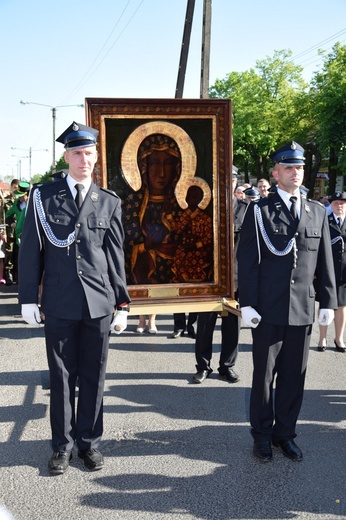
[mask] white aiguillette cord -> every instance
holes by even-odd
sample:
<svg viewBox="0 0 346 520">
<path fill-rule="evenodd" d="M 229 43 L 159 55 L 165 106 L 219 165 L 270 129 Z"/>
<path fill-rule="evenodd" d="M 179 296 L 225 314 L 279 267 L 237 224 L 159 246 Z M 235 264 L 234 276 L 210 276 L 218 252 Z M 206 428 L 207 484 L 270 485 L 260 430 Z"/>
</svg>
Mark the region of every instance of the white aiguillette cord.
<svg viewBox="0 0 346 520">
<path fill-rule="evenodd" d="M 42 244 L 37 218 L 37 214 L 39 218 L 43 229 L 46 236 L 50 243 L 57 247 L 63 248 L 67 247 L 67 254 L 69 254 L 69 249 L 72 244 L 75 240 L 75 231 L 74 231 L 68 235 L 67 239 L 62 240 L 57 238 L 54 234 L 46 218 L 42 203 L 40 190 L 37 188 L 34 192 L 34 202 L 36 210 L 35 212 L 35 220 L 37 232 L 39 238 L 40 244 L 40 251 L 42 248 Z"/>
</svg>

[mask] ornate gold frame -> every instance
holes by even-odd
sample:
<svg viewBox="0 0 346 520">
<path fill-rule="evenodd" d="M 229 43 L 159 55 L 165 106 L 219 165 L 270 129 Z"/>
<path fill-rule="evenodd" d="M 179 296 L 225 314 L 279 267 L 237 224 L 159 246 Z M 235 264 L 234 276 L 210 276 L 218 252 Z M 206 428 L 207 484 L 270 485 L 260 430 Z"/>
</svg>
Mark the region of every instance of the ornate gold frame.
<svg viewBox="0 0 346 520">
<path fill-rule="evenodd" d="M 98 185 L 112 189 L 126 197 L 126 190 L 138 190 L 141 182 L 137 163 L 137 151 L 140 142 L 152 133 L 161 133 L 172 137 L 178 144 L 182 159 L 182 173 L 175 191 L 176 199 L 182 209 L 186 206 L 185 196 L 187 187 L 191 182 L 203 188 L 204 197 L 199 207 L 203 209 L 207 207 L 210 200 L 213 226 L 213 281 L 205 283 L 174 283 L 150 285 L 129 285 L 129 291 L 134 305 L 144 308 L 148 305 L 153 313 L 153 306 L 169 305 L 172 312 L 181 312 L 198 308 L 204 310 L 222 310 L 224 304 L 232 304 L 234 296 L 233 277 L 233 243 L 232 196 L 231 192 L 232 182 L 231 168 L 232 164 L 231 100 L 189 99 L 129 99 L 87 98 L 85 103 L 86 107 L 87 124 L 99 130 L 99 157 L 94 172 L 94 180 Z"/>
</svg>

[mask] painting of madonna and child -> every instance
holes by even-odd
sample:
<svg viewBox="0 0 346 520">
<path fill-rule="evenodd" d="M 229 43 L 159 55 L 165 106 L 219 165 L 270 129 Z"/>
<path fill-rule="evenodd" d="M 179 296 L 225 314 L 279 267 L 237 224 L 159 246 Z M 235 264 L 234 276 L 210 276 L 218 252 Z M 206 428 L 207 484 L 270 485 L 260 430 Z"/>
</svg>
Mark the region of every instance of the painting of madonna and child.
<svg viewBox="0 0 346 520">
<path fill-rule="evenodd" d="M 202 118 L 151 118 L 114 115 L 105 118 L 100 130 L 101 140 L 103 135 L 105 145 L 100 165 L 107 173 L 107 187 L 115 191 L 122 200 L 122 215 L 125 238 L 124 246 L 128 287 L 180 285 L 214 287 L 218 285 L 225 291 L 224 285 L 220 283 L 220 230 L 227 235 L 228 218 L 223 207 L 222 213 L 219 205 L 226 204 L 226 174 L 223 179 L 224 185 L 221 190 L 218 175 L 218 156 L 216 152 L 215 123 L 212 117 Z"/>
</svg>

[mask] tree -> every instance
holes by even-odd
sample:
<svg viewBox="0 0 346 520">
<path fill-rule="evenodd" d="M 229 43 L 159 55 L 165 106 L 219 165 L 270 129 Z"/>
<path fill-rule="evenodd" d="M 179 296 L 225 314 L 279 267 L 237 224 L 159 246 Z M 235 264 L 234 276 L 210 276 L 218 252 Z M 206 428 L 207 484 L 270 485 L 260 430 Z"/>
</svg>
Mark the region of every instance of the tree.
<svg viewBox="0 0 346 520">
<path fill-rule="evenodd" d="M 310 93 L 314 108 L 314 116 L 317 122 L 317 130 L 316 135 L 321 147 L 328 155 L 329 195 L 335 191 L 336 179 L 337 175 L 346 175 L 346 89 L 346 47 L 336 43 L 333 48 L 331 53 L 326 55 L 320 50 L 320 54 L 324 55 L 324 63 L 321 71 L 315 73 L 312 82 Z"/>
<path fill-rule="evenodd" d="M 308 86 L 302 78 L 302 67 L 294 65 L 291 59 L 292 51 L 275 51 L 274 56 L 256 62 L 256 68 L 242 73 L 233 72 L 227 75 L 224 80 L 217 80 L 210 90 L 210 98 L 232 98 L 234 163 L 244 172 L 247 181 L 250 173 L 258 178 L 267 177 L 271 163 L 269 156 L 271 151 L 286 142 L 290 138 L 304 143 L 308 137 L 309 118 L 303 108 Z"/>
<path fill-rule="evenodd" d="M 40 183 L 51 182 L 52 180 L 52 167 L 50 167 L 50 169 L 43 174 L 44 175 L 38 174 L 34 175 L 31 179 L 31 183 L 33 184 Z M 68 169 L 68 165 L 65 160 L 63 154 L 60 159 L 57 161 L 56 166 L 56 171 L 59 172 L 57 171 Z"/>
</svg>

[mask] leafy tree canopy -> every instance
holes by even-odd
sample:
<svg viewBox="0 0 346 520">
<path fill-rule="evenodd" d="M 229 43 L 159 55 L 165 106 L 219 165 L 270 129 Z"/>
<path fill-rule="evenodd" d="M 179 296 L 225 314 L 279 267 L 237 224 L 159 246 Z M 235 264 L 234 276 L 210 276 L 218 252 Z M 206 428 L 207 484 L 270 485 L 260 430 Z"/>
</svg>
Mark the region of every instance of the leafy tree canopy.
<svg viewBox="0 0 346 520">
<path fill-rule="evenodd" d="M 31 183 L 33 184 L 37 183 L 52 182 L 52 176 L 51 178 L 52 170 L 52 166 L 46 173 L 42 175 L 38 174 L 34 175 L 31 179 Z M 56 171 L 67 169 L 68 169 L 68 165 L 65 160 L 63 154 L 59 160 L 58 162 L 57 160 L 56 167 Z"/>
<path fill-rule="evenodd" d="M 292 51 L 275 51 L 274 56 L 256 62 L 255 68 L 240 73 L 236 72 L 229 73 L 224 80 L 217 80 L 210 90 L 210 98 L 232 98 L 233 128 L 234 162 L 244 170 L 258 177 L 267 176 L 270 165 L 269 154 L 271 150 L 287 141 L 287 135 L 296 140 L 302 140 L 302 136 L 306 137 L 308 125 L 308 118 L 304 119 L 304 113 L 302 109 L 309 85 L 302 79 L 302 67 L 294 65 L 291 59 Z"/>
</svg>

